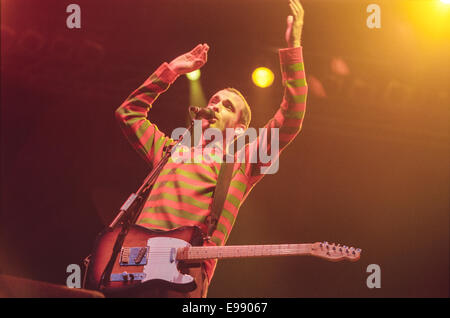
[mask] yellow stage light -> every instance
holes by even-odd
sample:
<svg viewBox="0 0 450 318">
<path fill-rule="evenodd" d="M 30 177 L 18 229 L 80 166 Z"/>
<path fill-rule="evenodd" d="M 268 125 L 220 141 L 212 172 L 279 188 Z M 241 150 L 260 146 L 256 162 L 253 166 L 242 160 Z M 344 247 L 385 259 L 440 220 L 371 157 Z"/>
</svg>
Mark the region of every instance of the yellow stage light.
<svg viewBox="0 0 450 318">
<path fill-rule="evenodd" d="M 194 71 L 186 74 L 186 75 L 189 80 L 194 81 L 199 79 L 201 74 L 200 70 L 196 70 Z"/>
<path fill-rule="evenodd" d="M 446 4 L 450 4 L 450 0 L 440 0 L 441 2 Z"/>
<path fill-rule="evenodd" d="M 269 69 L 265 67 L 260 67 L 256 69 L 255 69 L 252 74 L 252 79 L 255 85 L 264 88 L 269 86 L 273 83 L 274 79 L 274 75 L 272 71 Z"/>
</svg>

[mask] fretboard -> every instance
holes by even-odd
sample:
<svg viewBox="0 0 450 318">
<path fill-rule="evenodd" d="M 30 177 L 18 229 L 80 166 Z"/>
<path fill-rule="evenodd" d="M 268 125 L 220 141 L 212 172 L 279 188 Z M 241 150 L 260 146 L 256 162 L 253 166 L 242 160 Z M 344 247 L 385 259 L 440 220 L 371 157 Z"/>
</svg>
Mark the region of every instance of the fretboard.
<svg viewBox="0 0 450 318">
<path fill-rule="evenodd" d="M 192 260 L 229 258 L 260 257 L 274 256 L 303 255 L 311 255 L 311 248 L 312 244 L 282 244 L 280 245 L 248 245 L 228 246 L 188 247 L 179 249 L 177 253 L 177 260 Z"/>
</svg>

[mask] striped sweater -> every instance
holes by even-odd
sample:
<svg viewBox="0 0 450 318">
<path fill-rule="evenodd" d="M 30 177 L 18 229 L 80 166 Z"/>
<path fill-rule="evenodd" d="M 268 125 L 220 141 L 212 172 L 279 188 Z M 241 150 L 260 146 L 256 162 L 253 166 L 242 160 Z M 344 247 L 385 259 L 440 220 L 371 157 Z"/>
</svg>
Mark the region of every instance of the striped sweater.
<svg viewBox="0 0 450 318">
<path fill-rule="evenodd" d="M 221 163 L 214 162 L 210 163 L 205 162 L 177 163 L 169 159 L 156 181 L 149 197 L 137 221 L 139 225 L 150 228 L 166 230 L 188 225 L 196 225 L 207 233 L 206 219 L 209 213 Z M 159 95 L 168 89 L 178 76 L 167 63 L 163 63 L 139 88 L 134 91 L 116 111 L 116 117 L 122 130 L 133 146 L 151 166 L 161 159 L 167 146 L 174 142 L 147 119 L 148 112 Z M 301 47 L 279 50 L 283 84 L 285 88 L 283 99 L 280 107 L 273 118 L 267 123 L 266 128 L 279 128 L 279 153 L 289 144 L 300 131 L 305 112 L 307 88 Z M 256 183 L 265 175 L 261 173 L 262 163 L 250 163 L 249 154 L 252 145 L 248 145 L 244 148 L 247 160 L 235 163 L 230 186 L 218 224 L 210 242 L 206 242 L 205 245 L 224 245 L 227 241 L 241 205 Z M 217 260 L 206 260 L 205 267 L 210 282 L 217 262 Z M 266 143 L 270 146 L 270 134 Z"/>
</svg>

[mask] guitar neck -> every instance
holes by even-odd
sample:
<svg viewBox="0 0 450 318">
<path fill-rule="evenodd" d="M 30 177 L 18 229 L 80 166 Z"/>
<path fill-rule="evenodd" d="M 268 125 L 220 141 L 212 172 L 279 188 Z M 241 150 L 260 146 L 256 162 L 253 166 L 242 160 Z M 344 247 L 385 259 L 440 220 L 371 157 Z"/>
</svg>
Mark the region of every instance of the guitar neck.
<svg viewBox="0 0 450 318">
<path fill-rule="evenodd" d="M 276 256 L 303 255 L 311 255 L 312 244 L 282 244 L 280 245 L 249 245 L 227 246 L 214 246 L 190 247 L 179 249 L 177 253 L 177 260 L 194 260 L 211 259 L 234 258 L 261 257 Z"/>
</svg>

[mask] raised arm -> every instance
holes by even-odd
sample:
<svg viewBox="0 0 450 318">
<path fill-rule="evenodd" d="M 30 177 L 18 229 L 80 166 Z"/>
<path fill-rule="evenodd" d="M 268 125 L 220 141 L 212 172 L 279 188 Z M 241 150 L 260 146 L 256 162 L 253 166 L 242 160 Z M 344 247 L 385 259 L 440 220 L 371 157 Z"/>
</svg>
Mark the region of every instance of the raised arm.
<svg viewBox="0 0 450 318">
<path fill-rule="evenodd" d="M 209 48 L 207 44 L 199 44 L 194 49 L 189 52 L 179 56 L 169 63 L 164 63 L 137 89 L 131 94 L 115 112 L 116 118 L 122 130 L 132 145 L 145 160 L 150 164 L 157 162 L 161 158 L 164 147 L 173 141 L 159 130 L 158 127 L 147 119 L 148 112 L 159 95 L 167 90 L 170 84 L 174 82 L 178 76 L 198 69 L 206 63 L 207 59 L 207 53 Z"/>
<path fill-rule="evenodd" d="M 288 15 L 285 37 L 288 47 L 284 49 L 279 50 L 283 86 L 285 87 L 284 94 L 280 107 L 273 118 L 266 124 L 267 138 L 260 135 L 248 148 L 249 153 L 248 156 L 255 155 L 255 148 L 261 154 L 261 147 L 264 153 L 270 154 L 273 160 L 266 164 L 260 162 L 246 165 L 246 173 L 249 177 L 251 183 L 255 183 L 261 179 L 266 173 L 276 173 L 278 165 L 278 155 L 297 135 L 301 129 L 306 107 L 307 85 L 305 77 L 301 43 L 301 36 L 303 24 L 304 12 L 303 8 L 298 0 L 289 0 L 292 15 Z M 271 128 L 278 128 L 279 136 L 272 135 Z M 271 146 L 273 142 L 278 143 L 278 151 Z M 266 169 L 272 164 L 274 164 L 270 170 Z M 276 153 L 272 154 L 273 149 Z"/>
</svg>

